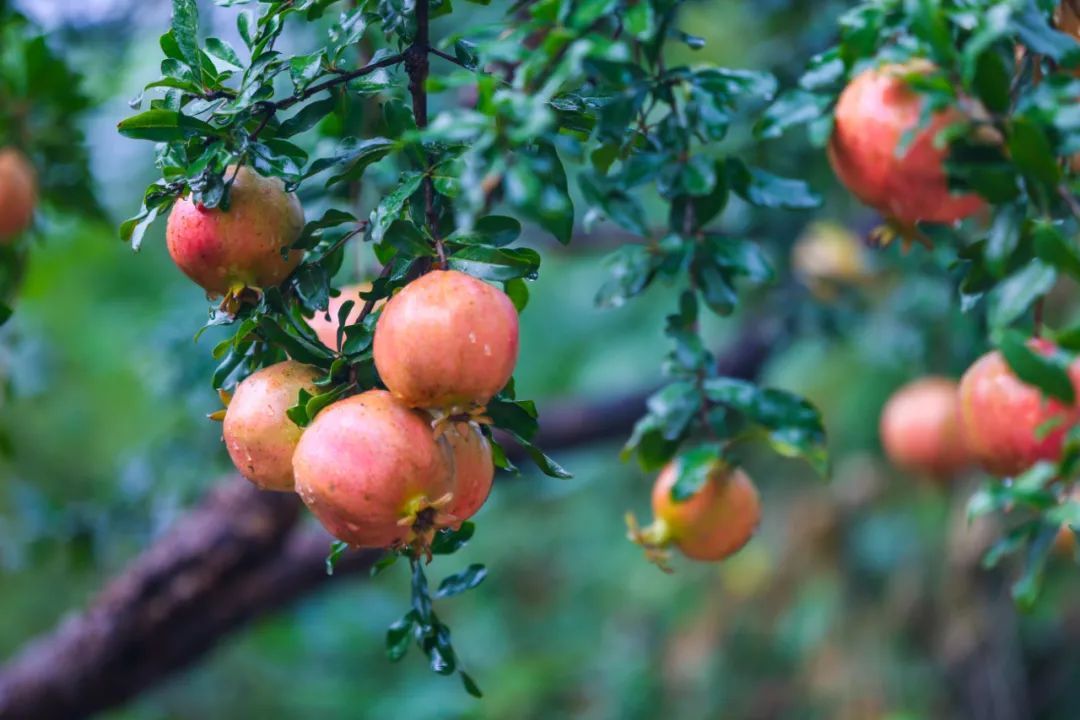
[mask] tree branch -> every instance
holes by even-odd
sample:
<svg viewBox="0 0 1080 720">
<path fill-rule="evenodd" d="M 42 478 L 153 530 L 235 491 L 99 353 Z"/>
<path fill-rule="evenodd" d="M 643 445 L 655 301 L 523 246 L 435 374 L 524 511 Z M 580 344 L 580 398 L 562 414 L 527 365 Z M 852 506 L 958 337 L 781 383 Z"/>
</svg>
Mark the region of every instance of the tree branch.
<svg viewBox="0 0 1080 720">
<path fill-rule="evenodd" d="M 122 703 L 203 657 L 228 635 L 336 579 L 366 571 L 379 552 L 348 552 L 339 559 L 332 577 L 323 569 L 331 538 L 322 531 L 297 527 L 300 503 L 295 495 L 260 492 L 239 478 L 219 487 L 110 583 L 85 611 L 65 619 L 50 633 L 30 642 L 0 670 L 0 718 L 71 719 L 84 717 Z M 606 399 L 554 403 L 544 409 L 542 429 L 535 441 L 547 450 L 563 450 L 624 438 L 643 411 L 650 391 L 644 390 Z M 723 374 L 752 380 L 771 351 L 780 331 L 779 324 L 752 322 L 717 363 Z M 512 457 L 522 455 L 511 446 Z"/>
</svg>

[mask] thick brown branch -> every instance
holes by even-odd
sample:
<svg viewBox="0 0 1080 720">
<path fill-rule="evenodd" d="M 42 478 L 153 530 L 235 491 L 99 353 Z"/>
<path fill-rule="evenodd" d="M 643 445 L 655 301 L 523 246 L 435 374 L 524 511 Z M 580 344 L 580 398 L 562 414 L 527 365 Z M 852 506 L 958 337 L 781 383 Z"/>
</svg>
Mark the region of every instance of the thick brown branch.
<svg viewBox="0 0 1080 720">
<path fill-rule="evenodd" d="M 349 552 L 339 559 L 334 577 L 327 576 L 323 565 L 331 540 L 321 529 L 296 527 L 300 504 L 295 496 L 260 492 L 241 480 L 233 480 L 216 490 L 108 585 L 85 612 L 68 617 L 54 631 L 29 643 L 0 670 L 0 718 L 70 719 L 83 717 L 120 704 L 201 658 L 229 634 L 335 579 L 364 572 L 379 553 Z M 542 409 L 543 429 L 535 441 L 549 452 L 622 439 L 643 412 L 649 390 L 612 398 L 554 403 Z M 777 339 L 778 327 L 753 322 L 718 363 L 723 374 L 745 378 L 754 378 Z"/>
</svg>

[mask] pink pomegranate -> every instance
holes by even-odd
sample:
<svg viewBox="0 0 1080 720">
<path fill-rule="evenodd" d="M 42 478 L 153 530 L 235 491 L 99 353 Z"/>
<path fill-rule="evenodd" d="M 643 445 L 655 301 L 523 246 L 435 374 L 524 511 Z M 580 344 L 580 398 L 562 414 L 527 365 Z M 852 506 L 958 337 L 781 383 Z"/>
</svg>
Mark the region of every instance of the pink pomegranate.
<svg viewBox="0 0 1080 720">
<path fill-rule="evenodd" d="M 8 244 L 30 227 L 37 202 L 37 183 L 35 171 L 23 153 L 12 147 L 0 148 L 0 244 Z"/>
<path fill-rule="evenodd" d="M 906 470 L 944 479 L 952 476 L 966 468 L 972 462 L 961 431 L 958 383 L 950 379 L 941 377 L 924 377 L 908 384 L 893 394 L 883 409 L 880 420 L 880 437 L 887 456 L 897 466 Z"/>
<path fill-rule="evenodd" d="M 227 449 L 234 464 L 241 474 L 256 485 L 265 490 L 292 491 L 294 487 L 292 457 L 303 431 L 287 417 L 286 411 L 297 403 L 300 389 L 315 393 L 314 381 L 323 374 L 316 368 L 290 360 L 261 369 L 247 378 L 239 384 L 229 404 L 224 418 L 223 433 Z"/>
<path fill-rule="evenodd" d="M 488 440 L 474 423 L 466 422 L 448 422 L 442 436 L 452 450 L 454 477 L 454 489 L 452 501 L 447 507 L 447 512 L 459 522 L 469 519 L 480 509 L 487 499 L 491 491 L 494 475 L 494 469 L 491 446 Z"/>
<path fill-rule="evenodd" d="M 409 284 L 388 301 L 377 324 L 374 339 L 374 359 L 380 376 L 393 395 L 409 406 L 445 410 L 454 412 L 485 405 L 510 380 L 518 354 L 518 315 L 510 299 L 501 290 L 461 272 L 451 270 L 430 272 Z"/>
<path fill-rule="evenodd" d="M 982 467 L 994 474 L 1010 476 L 1024 471 L 1040 460 L 1055 461 L 1059 458 L 1066 433 L 1080 420 L 1080 405 L 1067 406 L 1058 401 L 1045 398 L 1039 389 L 1023 382 L 1015 376 L 1002 355 L 994 351 L 983 356 L 966 371 L 961 381 L 959 390 L 963 436 L 969 450 Z M 1076 393 L 1080 398 L 1080 360 L 1070 365 L 1069 374 Z M 1039 339 L 1031 341 L 1031 347 L 1042 354 L 1051 354 L 1056 348 L 1048 341 Z"/>
<path fill-rule="evenodd" d="M 678 478 L 676 461 L 665 466 L 658 476 L 652 491 L 652 504 L 655 521 L 641 531 L 631 524 L 631 539 L 645 547 L 652 557 L 664 567 L 662 549 L 673 544 L 688 558 L 701 561 L 719 561 L 737 552 L 752 538 L 760 521 L 761 511 L 757 490 L 747 474 L 740 469 L 717 463 L 703 487 L 692 496 L 680 502 L 673 500 L 670 493 Z"/>
<path fill-rule="evenodd" d="M 178 200 L 169 217 L 166 234 L 169 253 L 179 268 L 212 296 L 223 296 L 247 288 L 264 288 L 280 284 L 302 260 L 302 252 L 288 249 L 298 238 L 304 226 L 303 211 L 295 194 L 286 193 L 281 180 L 262 176 L 247 167 L 241 167 L 237 173 L 229 195 L 229 209 L 208 209 L 185 198 Z M 233 176 L 233 167 L 226 170 L 226 179 Z"/>
<path fill-rule="evenodd" d="M 904 76 L 916 72 L 928 72 L 934 67 L 926 61 L 914 61 L 904 65 L 889 65 L 865 71 L 853 79 L 841 94 L 835 110 L 835 125 L 828 147 L 829 160 L 839 179 L 854 195 L 886 216 L 909 226 L 919 221 L 948 223 L 970 216 L 985 206 L 977 194 L 955 195 L 950 192 L 943 164 L 948 148 L 939 146 L 937 135 L 946 126 L 963 118 L 957 110 L 938 112 L 912 139 L 904 136 L 919 127 L 924 98 L 904 81 Z M 910 140 L 898 157 L 898 148 L 903 140 Z"/>
<path fill-rule="evenodd" d="M 444 513 L 453 493 L 452 459 L 448 445 L 436 440 L 428 416 L 405 406 L 384 390 L 373 390 L 339 401 L 322 411 L 302 436 L 292 460 L 297 491 L 308 507 L 332 534 L 351 545 L 363 547 L 387 547 L 396 543 L 428 543 L 435 530 L 454 522 Z"/>
</svg>

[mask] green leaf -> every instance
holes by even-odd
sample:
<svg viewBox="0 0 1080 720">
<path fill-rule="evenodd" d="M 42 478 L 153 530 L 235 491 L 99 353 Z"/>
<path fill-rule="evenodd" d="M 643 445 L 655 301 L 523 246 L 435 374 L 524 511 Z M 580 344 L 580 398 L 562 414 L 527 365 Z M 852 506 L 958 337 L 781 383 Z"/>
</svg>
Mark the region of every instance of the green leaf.
<svg viewBox="0 0 1080 720">
<path fill-rule="evenodd" d="M 988 318 L 992 327 L 1005 327 L 1028 311 L 1031 305 L 1051 290 L 1056 282 L 1057 276 L 1055 269 L 1038 260 L 1033 260 L 1003 281 L 991 292 Z"/>
<path fill-rule="evenodd" d="M 705 381 L 705 392 L 708 399 L 739 411 L 749 420 L 767 430 L 767 438 L 774 451 L 786 457 L 802 457 L 822 476 L 828 475 L 828 461 L 824 427 L 818 410 L 803 398 L 785 391 L 769 388 L 760 388 L 750 382 L 729 378 L 713 378 Z"/>
<path fill-rule="evenodd" d="M 1075 402 L 1075 392 L 1064 362 L 1052 356 L 1048 357 L 1031 349 L 1021 334 L 1016 331 L 1008 331 L 1002 335 L 999 347 L 1011 369 L 1021 381 L 1039 388 L 1047 395 L 1058 399 L 1070 405 Z"/>
<path fill-rule="evenodd" d="M 1055 187 L 1059 181 L 1061 172 L 1052 145 L 1041 127 L 1027 118 L 1019 117 L 1013 123 L 1008 138 L 1008 146 L 1010 154 L 1017 167 L 1027 176 L 1033 178 L 1049 188 Z"/>
<path fill-rule="evenodd" d="M 287 138 L 305 131 L 313 127 L 320 121 L 336 109 L 337 103 L 335 98 L 332 97 L 309 103 L 291 117 L 283 121 L 276 134 L 280 137 Z"/>
<path fill-rule="evenodd" d="M 1036 255 L 1042 260 L 1067 273 L 1075 279 L 1080 280 L 1080 254 L 1072 243 L 1069 243 L 1058 229 L 1046 222 L 1037 222 L 1033 230 L 1033 238 Z"/>
<path fill-rule="evenodd" d="M 432 543 L 431 549 L 432 555 L 450 555 L 463 548 L 476 532 L 474 523 L 466 521 L 457 530 L 449 529 L 440 530 L 436 535 Z"/>
<path fill-rule="evenodd" d="M 125 119 L 118 124 L 118 131 L 126 137 L 156 141 L 180 140 L 193 135 L 218 136 L 223 133 L 200 119 L 183 114 L 177 110 L 152 109 Z"/>
<path fill-rule="evenodd" d="M 529 291 L 527 283 L 522 279 L 513 279 L 504 283 L 504 291 L 514 304 L 515 308 L 519 314 L 527 307 L 529 296 Z"/>
<path fill-rule="evenodd" d="M 407 653 L 413 630 L 418 618 L 415 611 L 411 610 L 388 628 L 385 643 L 387 655 L 390 660 L 395 662 L 401 660 Z"/>
<path fill-rule="evenodd" d="M 645 245 L 627 244 L 621 247 L 606 258 L 605 262 L 611 277 L 602 285 L 595 298 L 595 303 L 600 307 L 620 307 L 629 299 L 638 295 L 648 286 L 655 274 L 661 260 Z"/>
<path fill-rule="evenodd" d="M 670 492 L 671 499 L 677 502 L 683 502 L 691 498 L 704 488 L 712 472 L 717 469 L 722 454 L 719 445 L 709 444 L 683 453 L 676 459 L 676 467 L 677 479 Z"/>
<path fill-rule="evenodd" d="M 392 192 L 385 196 L 371 214 L 370 226 L 372 238 L 375 242 L 381 242 L 387 230 L 400 215 L 405 204 L 411 195 L 418 190 L 423 179 L 422 173 L 410 171 L 403 173 L 398 185 Z"/>
<path fill-rule="evenodd" d="M 490 215 L 477 219 L 471 231 L 456 231 L 445 239 L 449 242 L 471 245 L 475 244 L 496 247 L 503 247 L 511 244 L 517 240 L 521 233 L 522 228 L 520 223 L 517 219 L 507 216 Z"/>
<path fill-rule="evenodd" d="M 480 585 L 487 576 L 487 570 L 483 564 L 470 564 L 466 569 L 447 577 L 442 580 L 435 594 L 435 598 L 447 598 L 461 594 Z"/>
<path fill-rule="evenodd" d="M 807 184 L 800 180 L 784 178 L 773 175 L 757 168 L 748 168 L 738 161 L 729 158 L 728 165 L 729 181 L 733 190 L 751 204 L 764 208 L 809 209 L 819 207 L 822 199 L 810 190 Z"/>
<path fill-rule="evenodd" d="M 236 52 L 228 42 L 216 37 L 209 37 L 206 42 L 206 49 L 208 53 L 235 67 L 242 68 L 243 64 Z"/>
<path fill-rule="evenodd" d="M 519 212 L 538 223 L 563 244 L 567 244 L 572 237 L 574 214 L 573 205 L 569 195 L 565 171 L 554 147 L 546 143 L 541 143 L 535 149 L 518 153 L 517 161 L 508 171 L 504 179 L 504 187 L 507 199 Z"/>
<path fill-rule="evenodd" d="M 331 577 L 334 572 L 334 568 L 337 560 L 349 547 L 348 543 L 335 540 L 331 545 L 331 549 L 325 561 L 326 574 Z"/>
<path fill-rule="evenodd" d="M 494 281 L 506 281 L 518 278 L 535 279 L 540 263 L 540 255 L 532 248 L 495 248 L 479 245 L 467 245 L 456 251 L 446 259 L 449 267 L 485 280 Z"/>
<path fill-rule="evenodd" d="M 198 20 L 198 10 L 195 0 L 172 0 L 173 12 L 171 30 L 177 46 L 183 58 L 193 69 L 198 77 L 201 67 L 201 58 L 197 40 Z"/>
<path fill-rule="evenodd" d="M 324 56 L 324 51 L 320 50 L 312 54 L 292 57 L 289 61 L 290 77 L 297 92 L 303 92 L 322 72 Z"/>
</svg>

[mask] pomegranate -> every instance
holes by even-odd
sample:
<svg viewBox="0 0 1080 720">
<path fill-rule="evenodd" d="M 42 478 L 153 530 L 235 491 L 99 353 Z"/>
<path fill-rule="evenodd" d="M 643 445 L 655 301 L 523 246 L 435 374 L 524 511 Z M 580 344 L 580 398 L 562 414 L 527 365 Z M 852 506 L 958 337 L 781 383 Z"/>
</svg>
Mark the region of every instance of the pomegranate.
<svg viewBox="0 0 1080 720">
<path fill-rule="evenodd" d="M 494 475 L 494 468 L 490 443 L 474 422 L 446 422 L 442 436 L 449 445 L 453 458 L 454 482 L 454 492 L 452 501 L 447 507 L 448 514 L 454 517 L 457 525 L 473 516 L 480 509 L 487 499 L 491 491 Z"/>
<path fill-rule="evenodd" d="M 388 301 L 378 321 L 374 337 L 374 360 L 380 376 L 393 395 L 409 406 L 460 412 L 484 405 L 510 380 L 517 358 L 519 337 L 517 312 L 509 298 L 496 288 L 461 272 L 450 270 L 430 272 L 409 284 Z"/>
<path fill-rule="evenodd" d="M 663 554 L 656 552 L 672 543 L 688 558 L 703 561 L 719 561 L 735 553 L 751 539 L 760 521 L 760 505 L 757 491 L 748 475 L 740 469 L 717 463 L 705 484 L 695 495 L 681 502 L 672 499 L 671 491 L 677 479 L 677 462 L 668 464 L 659 474 L 652 490 L 652 506 L 655 518 L 651 526 L 638 531 L 630 517 L 631 539 L 646 547 L 654 559 L 662 563 Z"/>
<path fill-rule="evenodd" d="M 327 347 L 334 350 L 338 349 L 337 340 L 339 311 L 346 301 L 353 301 L 354 305 L 346 319 L 346 325 L 356 322 L 366 302 L 360 295 L 371 290 L 371 283 L 362 283 L 343 287 L 337 297 L 330 299 L 328 311 L 329 319 L 327 317 L 327 312 L 319 311 L 308 321 L 308 325 L 313 329 L 322 343 Z M 380 301 L 375 304 L 375 310 L 382 303 Z"/>
<path fill-rule="evenodd" d="M 919 126 L 924 99 L 904 82 L 904 76 L 916 72 L 929 72 L 933 67 L 928 61 L 913 61 L 904 65 L 889 65 L 865 71 L 854 78 L 841 94 L 836 107 L 834 130 L 828 146 L 828 158 L 839 179 L 854 195 L 886 216 L 908 226 L 920 221 L 948 223 L 970 216 L 984 207 L 983 201 L 974 194 L 954 195 L 950 192 L 943 166 L 948 148 L 937 146 L 937 134 L 946 126 L 964 118 L 957 110 L 937 112 L 928 124 L 916 133 L 899 157 L 897 151 L 906 134 Z"/>
<path fill-rule="evenodd" d="M 303 431 L 287 417 L 286 411 L 296 404 L 301 389 L 315 393 L 314 381 L 323 374 L 316 368 L 289 360 L 261 369 L 240 383 L 226 410 L 223 426 L 223 434 L 230 457 L 241 474 L 256 485 L 265 490 L 290 491 L 294 489 L 292 456 Z"/>
<path fill-rule="evenodd" d="M 1060 455 L 1065 435 L 1080 419 L 1080 408 L 1045 398 L 1038 388 L 1024 383 L 1015 376 L 1000 353 L 993 351 L 983 356 L 968 369 L 962 378 L 959 389 L 963 438 L 970 453 L 987 471 L 997 475 L 1014 475 L 1024 471 L 1040 460 L 1055 461 Z M 1080 360 L 1071 365 L 1068 372 L 1075 390 L 1080 397 Z M 1055 350 L 1051 342 L 1039 339 L 1031 342 L 1032 349 L 1047 355 Z"/>
<path fill-rule="evenodd" d="M 179 268 L 212 296 L 222 296 L 236 293 L 246 287 L 261 288 L 277 285 L 284 280 L 301 261 L 303 253 L 295 249 L 283 254 L 298 238 L 304 226 L 303 212 L 296 195 L 285 192 L 283 183 L 278 178 L 266 178 L 245 166 L 237 171 L 229 196 L 229 210 L 209 209 L 186 198 L 177 201 L 168 219 L 166 234 L 169 253 Z M 234 169 L 228 168 L 226 178 L 232 177 Z"/>
<path fill-rule="evenodd" d="M 386 547 L 400 543 L 428 544 L 435 531 L 455 522 L 443 511 L 453 497 L 452 457 L 447 443 L 436 440 L 428 417 L 403 405 L 387 391 L 373 390 L 337 402 L 321 412 L 303 434 L 292 459 L 298 494 L 323 525 L 340 540 L 359 547 Z"/>
<path fill-rule="evenodd" d="M 970 456 L 964 443 L 960 423 L 960 408 L 957 382 L 941 377 L 925 377 L 909 383 L 893 394 L 883 409 L 880 420 L 880 437 L 886 454 L 893 464 L 906 470 L 939 478 L 949 478 L 970 465 Z"/>
<path fill-rule="evenodd" d="M 810 224 L 796 241 L 791 250 L 791 263 L 794 274 L 817 297 L 823 301 L 833 300 L 841 288 L 860 284 L 874 276 L 866 249 L 858 237 L 842 225 L 825 221 Z"/>
<path fill-rule="evenodd" d="M 30 227 L 37 200 L 37 186 L 36 175 L 33 168 L 23 153 L 12 147 L 0 148 L 0 244 L 8 244 Z"/>
</svg>

